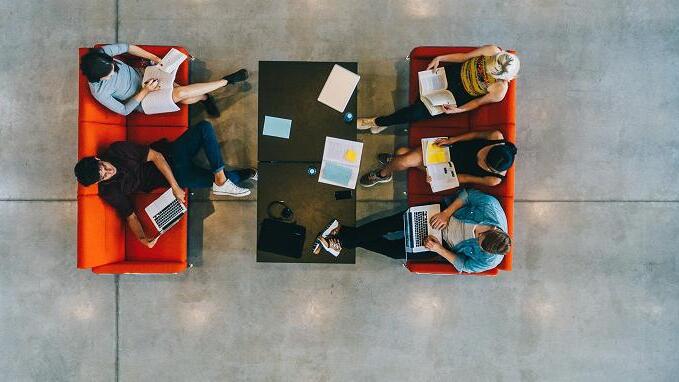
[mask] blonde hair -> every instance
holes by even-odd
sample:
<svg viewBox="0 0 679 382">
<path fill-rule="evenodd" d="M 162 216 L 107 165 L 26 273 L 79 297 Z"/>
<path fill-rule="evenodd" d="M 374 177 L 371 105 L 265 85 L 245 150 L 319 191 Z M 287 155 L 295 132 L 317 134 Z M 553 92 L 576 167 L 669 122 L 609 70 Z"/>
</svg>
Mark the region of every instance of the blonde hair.
<svg viewBox="0 0 679 382">
<path fill-rule="evenodd" d="M 505 51 L 496 54 L 493 58 L 492 64 L 493 68 L 490 73 L 495 79 L 510 81 L 516 77 L 520 68 L 520 60 L 516 55 Z"/>
</svg>

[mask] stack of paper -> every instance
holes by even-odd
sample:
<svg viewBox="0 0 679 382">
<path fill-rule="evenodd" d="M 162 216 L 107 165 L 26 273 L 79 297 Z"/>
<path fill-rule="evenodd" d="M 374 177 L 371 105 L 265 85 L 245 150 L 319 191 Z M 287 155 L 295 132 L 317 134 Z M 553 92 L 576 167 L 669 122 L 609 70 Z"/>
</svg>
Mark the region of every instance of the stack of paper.
<svg viewBox="0 0 679 382">
<path fill-rule="evenodd" d="M 363 143 L 330 137 L 326 137 L 325 145 L 319 178 L 319 182 L 330 184 L 351 189 L 355 189 L 358 178 L 362 153 Z"/>
<path fill-rule="evenodd" d="M 433 193 L 454 188 L 459 186 L 459 181 L 456 175 L 455 167 L 451 160 L 449 148 L 439 146 L 433 143 L 438 139 L 446 137 L 436 137 L 432 138 L 423 138 L 421 141 L 423 156 L 423 164 L 425 165 L 427 175 L 430 179 L 430 184 Z"/>
</svg>

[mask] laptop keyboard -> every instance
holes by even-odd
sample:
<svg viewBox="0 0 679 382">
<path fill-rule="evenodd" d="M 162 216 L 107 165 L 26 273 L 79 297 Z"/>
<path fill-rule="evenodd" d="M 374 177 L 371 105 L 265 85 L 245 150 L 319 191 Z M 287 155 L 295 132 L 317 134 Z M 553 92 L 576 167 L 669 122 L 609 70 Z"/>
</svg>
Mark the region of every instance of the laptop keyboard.
<svg viewBox="0 0 679 382">
<path fill-rule="evenodd" d="M 413 213 L 413 232 L 414 240 L 413 247 L 418 247 L 423 246 L 424 241 L 428 235 L 428 217 L 426 211 L 418 211 Z"/>
<path fill-rule="evenodd" d="M 174 221 L 183 211 L 181 203 L 178 199 L 176 199 L 153 217 L 154 220 L 162 230 L 170 223 Z"/>
</svg>

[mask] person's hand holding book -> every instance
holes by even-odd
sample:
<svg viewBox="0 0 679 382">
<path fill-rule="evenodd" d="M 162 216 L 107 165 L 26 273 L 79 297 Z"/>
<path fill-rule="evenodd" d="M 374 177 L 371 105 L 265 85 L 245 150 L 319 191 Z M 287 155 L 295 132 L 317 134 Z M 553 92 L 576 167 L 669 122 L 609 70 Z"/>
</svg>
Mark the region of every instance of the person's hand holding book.
<svg viewBox="0 0 679 382">
<path fill-rule="evenodd" d="M 449 114 L 454 114 L 464 112 L 462 109 L 455 106 L 449 105 L 441 105 L 441 106 L 443 109 L 444 113 Z"/>
<path fill-rule="evenodd" d="M 435 57 L 430 63 L 427 68 L 427 70 L 431 70 L 435 72 L 438 67 L 440 62 L 440 58 L 439 57 Z"/>
</svg>

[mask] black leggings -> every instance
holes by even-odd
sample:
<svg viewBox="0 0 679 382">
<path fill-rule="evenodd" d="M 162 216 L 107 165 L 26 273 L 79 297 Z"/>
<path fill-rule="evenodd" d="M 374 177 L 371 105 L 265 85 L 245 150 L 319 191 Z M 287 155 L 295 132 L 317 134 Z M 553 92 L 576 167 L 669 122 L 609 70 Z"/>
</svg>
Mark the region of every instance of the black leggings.
<svg viewBox="0 0 679 382">
<path fill-rule="evenodd" d="M 433 118 L 429 111 L 421 100 L 419 98 L 415 103 L 411 105 L 398 110 L 391 114 L 386 116 L 376 117 L 375 122 L 377 126 L 388 126 L 400 124 L 410 123 L 422 120 Z"/>
<path fill-rule="evenodd" d="M 343 247 L 350 249 L 361 247 L 394 259 L 405 259 L 405 238 L 393 240 L 386 239 L 384 235 L 394 232 L 403 232 L 403 211 L 395 214 L 363 225 L 359 227 L 354 227 L 342 226 L 338 236 L 341 242 Z M 418 259 L 430 259 L 438 255 L 432 252 L 420 252 L 422 253 L 409 254 L 407 258 Z"/>
</svg>

